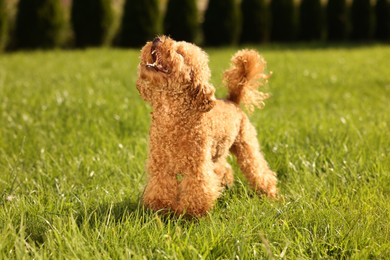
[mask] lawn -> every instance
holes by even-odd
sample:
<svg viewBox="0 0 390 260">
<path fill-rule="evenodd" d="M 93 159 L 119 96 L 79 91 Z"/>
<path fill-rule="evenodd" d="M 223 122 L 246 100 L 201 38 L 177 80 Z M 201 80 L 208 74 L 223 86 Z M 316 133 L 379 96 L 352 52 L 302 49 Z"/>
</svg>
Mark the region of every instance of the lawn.
<svg viewBox="0 0 390 260">
<path fill-rule="evenodd" d="M 256 111 L 250 116 L 258 131 L 258 138 L 271 168 L 278 173 L 281 198 L 277 202 L 258 197 L 250 189 L 231 158 L 236 174 L 235 186 L 224 192 L 214 209 L 206 217 L 196 220 L 160 216 L 143 208 L 139 203 L 145 181 L 145 167 L 150 109 L 140 98 L 135 87 L 138 50 L 93 49 L 84 51 L 57 51 L 3 54 L 0 58 L 0 258 L 71 259 L 106 258 L 207 259 L 240 259 L 279 258 L 294 259 L 319 258 L 390 259 L 390 46 L 374 45 L 370 46 L 299 47 L 263 47 L 260 51 L 268 62 L 268 69 L 274 73 L 266 90 L 272 94 L 264 109 Z M 221 75 L 235 49 L 207 49 L 218 97 L 224 97 Z"/>
</svg>

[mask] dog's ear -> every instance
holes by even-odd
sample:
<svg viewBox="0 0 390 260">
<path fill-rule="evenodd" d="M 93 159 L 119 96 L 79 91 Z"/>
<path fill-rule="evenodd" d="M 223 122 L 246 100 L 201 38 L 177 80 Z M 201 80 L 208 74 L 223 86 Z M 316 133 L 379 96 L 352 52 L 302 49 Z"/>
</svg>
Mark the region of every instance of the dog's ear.
<svg viewBox="0 0 390 260">
<path fill-rule="evenodd" d="M 213 86 L 207 82 L 202 84 L 192 85 L 192 89 L 190 93 L 192 104 L 196 109 L 197 110 L 201 112 L 207 112 L 211 110 L 215 105 L 216 104 L 216 100 L 214 94 L 215 90 Z"/>
</svg>

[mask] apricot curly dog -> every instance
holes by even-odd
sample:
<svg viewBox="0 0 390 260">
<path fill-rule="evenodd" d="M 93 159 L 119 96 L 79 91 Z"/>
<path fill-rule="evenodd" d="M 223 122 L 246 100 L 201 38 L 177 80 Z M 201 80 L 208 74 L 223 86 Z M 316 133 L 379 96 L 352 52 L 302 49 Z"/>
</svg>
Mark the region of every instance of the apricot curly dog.
<svg viewBox="0 0 390 260">
<path fill-rule="evenodd" d="M 227 100 L 217 100 L 214 95 L 215 89 L 209 81 L 210 77 L 207 54 L 198 47 L 190 43 L 175 41 L 168 37 L 161 36 L 148 43 L 142 48 L 138 70 L 137 88 L 143 99 L 151 105 L 153 111 L 150 131 L 149 156 L 147 165 L 148 181 L 143 196 L 144 205 L 153 210 L 161 210 L 198 217 L 203 215 L 212 208 L 224 187 L 233 184 L 232 170 L 227 161 L 229 151 L 235 155 L 240 168 L 254 190 L 270 197 L 275 197 L 277 192 L 276 184 L 277 180 L 275 173 L 271 171 L 260 150 L 255 129 L 244 112 L 240 109 L 239 104 L 243 103 L 251 109 L 255 106 L 261 106 L 267 95 L 257 91 L 257 87 L 268 78 L 264 73 L 265 62 L 258 53 L 252 50 L 243 50 L 236 53 L 232 59 L 232 67 L 224 73 L 224 79 L 229 91 Z"/>
</svg>

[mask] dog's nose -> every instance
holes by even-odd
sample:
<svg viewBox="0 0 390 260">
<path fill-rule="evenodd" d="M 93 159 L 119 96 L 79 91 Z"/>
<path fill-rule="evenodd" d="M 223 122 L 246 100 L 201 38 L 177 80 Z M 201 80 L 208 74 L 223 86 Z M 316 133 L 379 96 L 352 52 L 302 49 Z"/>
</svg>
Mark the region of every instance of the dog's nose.
<svg viewBox="0 0 390 260">
<path fill-rule="evenodd" d="M 155 45 L 161 42 L 160 38 L 159 37 L 155 37 L 153 41 L 153 45 Z"/>
</svg>

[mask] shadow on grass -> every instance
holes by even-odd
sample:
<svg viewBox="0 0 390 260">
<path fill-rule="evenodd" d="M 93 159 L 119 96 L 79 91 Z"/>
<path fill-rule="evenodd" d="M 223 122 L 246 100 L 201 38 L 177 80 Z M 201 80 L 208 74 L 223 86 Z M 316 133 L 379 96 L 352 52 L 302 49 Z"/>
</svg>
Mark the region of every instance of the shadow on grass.
<svg viewBox="0 0 390 260">
<path fill-rule="evenodd" d="M 119 223 L 125 220 L 130 216 L 135 214 L 140 215 L 144 214 L 144 209 L 142 205 L 139 200 L 126 199 L 116 203 L 105 203 L 98 205 L 93 205 L 84 210 L 84 212 L 80 212 L 76 218 L 76 223 L 80 226 L 87 223 L 93 226 L 96 226 L 102 223 Z"/>
<path fill-rule="evenodd" d="M 184 224 L 188 222 L 196 222 L 197 218 L 184 215 L 178 216 L 169 210 L 153 211 L 144 207 L 139 199 L 135 201 L 130 199 L 127 199 L 120 202 L 114 203 L 106 203 L 99 205 L 92 206 L 82 212 L 80 212 L 76 218 L 76 222 L 79 227 L 86 225 L 94 227 L 111 224 L 115 225 L 127 221 L 131 218 L 131 222 L 135 220 L 139 223 L 144 224 L 152 221 L 156 221 L 163 225 L 174 222 L 178 224 Z"/>
<path fill-rule="evenodd" d="M 200 218 L 193 217 L 186 215 L 176 215 L 172 212 L 167 210 L 153 211 L 148 209 L 143 206 L 140 198 L 128 198 L 118 202 L 112 202 L 98 203 L 87 205 L 78 204 L 78 206 L 74 205 L 69 209 L 72 214 L 47 212 L 35 212 L 27 213 L 22 217 L 14 221 L 19 233 L 21 231 L 26 240 L 31 242 L 40 247 L 45 244 L 47 232 L 51 229 L 56 217 L 60 222 L 67 223 L 71 219 L 71 223 L 75 222 L 79 230 L 99 228 L 105 226 L 113 226 L 120 225 L 127 222 L 134 222 L 142 225 L 152 223 L 162 227 L 166 225 L 173 224 L 183 227 L 188 227 L 199 222 L 200 219 L 207 218 L 207 215 Z M 222 211 L 230 211 L 230 202 L 238 197 L 251 199 L 257 196 L 255 192 L 248 188 L 247 184 L 241 181 L 241 178 L 237 178 L 233 187 L 224 191 L 222 196 L 217 201 L 215 207 Z M 21 225 L 24 230 L 19 230 Z"/>
<path fill-rule="evenodd" d="M 135 218 L 148 219 L 144 216 L 151 215 L 143 207 L 139 201 L 135 201 L 130 199 L 126 199 L 117 203 L 106 203 L 99 205 L 92 205 L 87 208 L 77 207 L 70 210 L 77 213 L 73 214 L 56 213 L 31 209 L 31 210 L 13 218 L 11 228 L 15 228 L 16 233 L 17 233 L 24 237 L 28 243 L 32 243 L 39 247 L 45 244 L 47 232 L 53 228 L 52 224 L 55 218 L 60 218 L 60 221 L 65 223 L 70 219 L 74 218 L 78 227 L 81 228 L 85 225 L 92 227 L 119 223 L 127 219 L 131 216 L 135 216 Z M 3 219 L 0 218 L 0 226 L 4 225 Z"/>
</svg>

